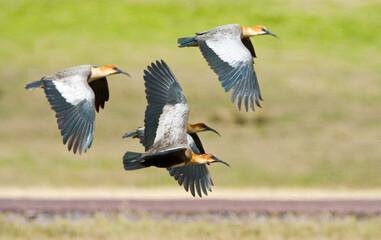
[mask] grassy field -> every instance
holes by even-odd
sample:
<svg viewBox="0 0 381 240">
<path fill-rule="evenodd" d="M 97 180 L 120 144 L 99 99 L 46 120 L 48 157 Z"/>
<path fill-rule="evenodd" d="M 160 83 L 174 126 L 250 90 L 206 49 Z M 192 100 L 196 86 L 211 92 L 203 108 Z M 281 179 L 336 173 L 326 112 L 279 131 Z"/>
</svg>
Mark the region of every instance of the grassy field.
<svg viewBox="0 0 381 240">
<path fill-rule="evenodd" d="M 381 221 L 375 217 L 370 217 L 359 219 L 352 217 L 334 218 L 327 216 L 316 218 L 305 216 L 287 216 L 283 218 L 271 217 L 258 217 L 251 219 L 240 220 L 234 216 L 229 216 L 231 220 L 207 217 L 197 217 L 191 218 L 183 216 L 173 217 L 169 219 L 158 216 L 154 218 L 146 217 L 139 217 L 135 219 L 129 219 L 123 216 L 113 217 L 101 215 L 91 218 L 71 220 L 60 218 L 47 222 L 42 220 L 28 221 L 15 217 L 3 215 L 0 219 L 0 239 L 55 239 L 59 240 L 64 239 L 145 239 L 149 240 L 160 239 L 241 239 L 256 239 L 260 240 L 269 239 L 275 240 L 280 239 L 300 239 L 323 240 L 339 239 L 356 240 L 378 240 L 381 233 Z"/>
<path fill-rule="evenodd" d="M 243 187 L 362 188 L 381 188 L 381 182 L 381 93 L 380 23 L 381 5 L 376 0 L 356 1 L 286 1 L 176 1 L 172 0 L 150 1 L 122 1 L 106 3 L 102 1 L 38 1 L 24 0 L 8 1 L 0 0 L 0 46 L 0 137 L 0 186 L 31 187 L 178 187 L 165 170 L 149 169 L 126 173 L 122 167 L 122 157 L 125 151 L 143 151 L 136 141 L 120 138 L 127 131 L 131 131 L 142 125 L 146 103 L 142 75 L 143 70 L 152 60 L 165 59 L 179 80 L 191 108 L 190 122 L 204 122 L 221 133 L 221 138 L 211 133 L 201 135 L 207 152 L 214 153 L 231 165 L 232 169 L 217 164 L 210 167 L 216 189 L 226 187 Z M 118 75 L 109 78 L 111 98 L 97 118 L 95 137 L 91 150 L 80 156 L 67 152 L 59 133 L 54 115 L 42 91 L 24 91 L 25 84 L 62 69 L 81 64 L 107 65 L 115 64 L 132 75 L 132 80 Z M 253 113 L 238 112 L 234 104 L 229 103 L 230 93 L 226 94 L 197 49 L 177 49 L 176 39 L 228 23 L 239 23 L 246 26 L 263 25 L 280 37 L 281 41 L 266 35 L 252 39 L 258 56 L 255 65 L 264 99 L 263 108 Z"/>
</svg>

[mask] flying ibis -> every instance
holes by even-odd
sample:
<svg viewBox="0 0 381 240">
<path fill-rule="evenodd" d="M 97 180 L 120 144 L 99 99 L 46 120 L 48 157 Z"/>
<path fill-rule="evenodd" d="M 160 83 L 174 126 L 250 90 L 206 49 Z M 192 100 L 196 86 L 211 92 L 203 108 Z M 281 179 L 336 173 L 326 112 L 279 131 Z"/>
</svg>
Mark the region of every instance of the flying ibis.
<svg viewBox="0 0 381 240">
<path fill-rule="evenodd" d="M 251 110 L 255 111 L 254 100 L 258 107 L 261 107 L 259 100 L 263 101 L 260 91 L 256 73 L 253 66 L 254 62 L 253 59 L 256 55 L 250 37 L 261 35 L 268 35 L 277 36 L 267 30 L 264 26 L 246 27 L 236 24 L 229 24 L 206 31 L 198 33 L 193 37 L 178 38 L 179 47 L 199 47 L 204 57 L 213 71 L 217 74 L 223 88 L 228 92 L 233 88 L 231 99 L 232 102 L 236 101 L 237 106 L 240 111 L 242 102 L 247 112 L 250 104 Z"/>
<path fill-rule="evenodd" d="M 79 152 L 79 154 L 86 151 L 91 145 L 93 140 L 95 123 L 95 111 L 99 112 L 99 108 L 104 108 L 105 102 L 109 100 L 109 91 L 106 77 L 110 75 L 122 73 L 129 76 L 129 74 L 121 70 L 115 65 L 109 65 L 101 67 L 89 65 L 82 65 L 63 70 L 55 74 L 42 77 L 41 80 L 30 83 L 24 88 L 31 90 L 38 88 L 43 88 L 52 109 L 55 111 L 58 125 L 62 135 L 64 144 L 68 143 L 68 151 L 72 149 L 74 153 Z"/>
<path fill-rule="evenodd" d="M 185 97 L 179 84 L 174 75 L 166 63 L 162 60 L 161 62 L 152 63 L 144 72 L 144 76 L 146 91 L 146 97 L 148 104 L 145 111 L 144 128 L 138 129 L 138 133 L 143 138 L 142 143 L 145 148 L 145 153 L 130 152 L 126 152 L 123 158 L 124 169 L 130 171 L 153 166 L 161 168 L 170 168 L 170 174 L 181 183 L 185 183 L 184 187 L 190 186 L 191 190 L 195 187 L 199 195 L 201 195 L 201 187 L 206 195 L 207 193 L 206 188 L 210 189 L 212 182 L 209 174 L 205 165 L 210 163 L 219 162 L 229 166 L 226 162 L 222 161 L 213 154 L 209 154 L 197 152 L 197 148 L 192 147 L 192 137 L 187 134 L 187 127 L 189 112 L 189 107 Z M 189 168 L 175 169 L 179 167 L 186 167 L 188 166 L 194 166 Z M 185 177 L 189 177 L 189 179 L 185 180 Z"/>
<path fill-rule="evenodd" d="M 198 195 L 202 198 L 202 192 L 206 195 L 208 195 L 207 190 L 212 191 L 210 187 L 214 185 L 210 175 L 208 168 L 205 164 L 200 165 L 196 165 L 192 165 L 182 166 L 181 167 L 167 168 L 171 176 L 173 176 L 178 182 L 181 187 L 182 184 L 187 192 L 190 188 L 191 195 L 195 196 L 195 189 Z M 191 124 L 187 123 L 187 133 L 188 144 L 192 151 L 196 154 L 205 154 L 203 146 L 200 139 L 196 133 L 207 131 L 212 131 L 220 136 L 220 134 L 215 130 L 203 123 Z M 130 137 L 135 138 L 139 138 L 141 144 L 144 140 L 144 127 L 140 127 L 134 132 L 127 133 L 122 137 L 125 138 Z"/>
</svg>

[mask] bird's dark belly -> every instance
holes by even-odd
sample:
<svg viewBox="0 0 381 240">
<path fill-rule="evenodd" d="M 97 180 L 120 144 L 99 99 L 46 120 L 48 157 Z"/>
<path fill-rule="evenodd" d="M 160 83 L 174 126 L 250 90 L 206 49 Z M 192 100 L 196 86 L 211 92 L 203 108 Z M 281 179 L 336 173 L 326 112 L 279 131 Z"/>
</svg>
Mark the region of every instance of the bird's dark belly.
<svg viewBox="0 0 381 240">
<path fill-rule="evenodd" d="M 153 166 L 161 168 L 168 168 L 184 163 L 188 161 L 188 158 L 185 156 L 184 151 L 180 151 L 182 152 L 171 152 L 166 154 L 153 156 L 148 156 L 144 157 L 144 162 L 142 162 L 143 165 L 149 167 L 149 166 Z"/>
</svg>

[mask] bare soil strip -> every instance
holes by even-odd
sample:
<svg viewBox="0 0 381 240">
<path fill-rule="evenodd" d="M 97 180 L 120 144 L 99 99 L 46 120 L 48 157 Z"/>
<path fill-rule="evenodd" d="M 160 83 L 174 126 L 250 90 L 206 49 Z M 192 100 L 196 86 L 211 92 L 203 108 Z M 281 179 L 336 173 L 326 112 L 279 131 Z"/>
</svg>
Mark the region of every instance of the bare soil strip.
<svg viewBox="0 0 381 240">
<path fill-rule="evenodd" d="M 306 201 L 292 200 L 287 201 L 283 200 L 147 200 L 93 199 L 74 199 L 70 200 L 48 199 L 9 199 L 0 199 L 0 212 L 16 212 L 20 213 L 27 212 L 59 213 L 80 211 L 78 212 L 119 212 L 127 211 L 136 212 L 157 212 L 165 214 L 183 213 L 187 214 L 210 213 L 247 213 L 252 212 L 260 214 L 284 214 L 288 213 L 297 214 L 317 214 L 321 213 L 340 214 L 363 215 L 381 215 L 381 200 L 310 200 Z"/>
<path fill-rule="evenodd" d="M 190 193 L 185 192 L 181 186 L 170 188 L 93 188 L 54 188 L 32 187 L 28 188 L 8 187 L 0 187 L 0 199 L 5 199 L 9 198 L 16 199 L 24 198 L 33 199 L 108 199 L 114 199 L 125 200 L 123 199 L 138 200 L 142 199 L 151 200 L 172 200 L 177 199 L 182 200 L 186 199 L 195 200 Z M 219 199 L 226 200 L 297 200 L 301 201 L 308 200 L 340 200 L 344 199 L 351 200 L 376 200 L 381 199 L 381 189 L 359 189 L 355 190 L 351 189 L 295 189 L 289 188 L 285 189 L 261 188 L 248 188 L 230 189 L 216 188 L 204 199 L 211 200 L 215 200 Z"/>
</svg>

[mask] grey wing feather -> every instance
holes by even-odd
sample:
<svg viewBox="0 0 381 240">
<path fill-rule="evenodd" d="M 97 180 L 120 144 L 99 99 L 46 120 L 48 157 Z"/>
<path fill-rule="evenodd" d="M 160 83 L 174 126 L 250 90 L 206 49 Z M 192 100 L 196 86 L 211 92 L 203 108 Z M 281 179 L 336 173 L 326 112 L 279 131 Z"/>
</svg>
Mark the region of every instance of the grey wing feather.
<svg viewBox="0 0 381 240">
<path fill-rule="evenodd" d="M 105 77 L 96 80 L 89 83 L 90 87 L 93 89 L 95 96 L 95 108 L 98 113 L 99 111 L 99 107 L 104 108 L 105 102 L 109 100 L 109 91 L 107 79 Z"/>
<path fill-rule="evenodd" d="M 196 189 L 198 196 L 202 197 L 202 191 L 206 195 L 208 195 L 207 190 L 211 191 L 211 187 L 213 184 L 207 165 L 190 165 L 186 166 L 172 168 L 167 168 L 171 176 L 176 180 L 177 180 L 179 185 L 183 185 L 186 191 L 190 190 L 191 194 L 195 197 L 195 189 Z M 205 153 L 202 148 L 201 152 L 197 146 L 198 142 L 189 140 L 188 143 L 192 150 L 196 154 L 200 154 Z M 191 139 L 196 139 L 191 133 Z M 197 134 L 195 134 L 200 142 L 201 143 L 200 139 L 198 138 Z"/>
<path fill-rule="evenodd" d="M 177 180 L 179 185 L 183 185 L 185 190 L 188 191 L 190 185 L 191 195 L 195 196 L 194 188 L 196 185 L 197 194 L 202 197 L 200 186 L 202 188 L 202 192 L 206 195 L 208 195 L 207 190 L 212 191 L 211 188 L 213 185 L 209 171 L 206 165 L 189 165 L 185 166 L 172 168 L 167 168 L 169 174 Z"/>
<path fill-rule="evenodd" d="M 237 66 L 233 67 L 226 62 L 220 59 L 216 53 L 204 42 L 200 41 L 199 43 L 200 49 L 204 57 L 207 61 L 210 66 L 218 76 L 222 86 L 225 90 L 227 92 L 233 88 L 233 91 L 231 97 L 231 101 L 233 102 L 237 99 L 237 106 L 240 110 L 241 106 L 242 100 L 244 100 L 244 106 L 246 111 L 248 111 L 249 104 L 250 102 L 250 107 L 254 112 L 254 99 L 257 106 L 261 107 L 259 100 L 263 100 L 261 95 L 259 86 L 255 70 L 253 65 L 254 63 L 252 57 L 250 60 L 239 63 Z"/>
<path fill-rule="evenodd" d="M 94 134 L 95 118 L 95 113 L 93 103 L 86 100 L 82 101 L 76 105 L 73 105 L 65 100 L 57 89 L 52 81 L 44 80 L 44 90 L 47 98 L 56 114 L 58 126 L 61 131 L 61 135 L 63 136 L 63 143 L 65 144 L 69 142 L 68 146 L 69 152 L 72 148 L 74 153 L 78 151 L 81 155 L 82 151 L 86 152 L 92 143 Z"/>
<path fill-rule="evenodd" d="M 174 75 L 171 71 L 166 63 L 162 60 L 161 62 L 157 61 L 156 60 L 156 64 L 152 63 L 151 66 L 148 66 L 148 72 L 146 69 L 144 72 L 144 77 L 146 89 L 145 91 L 148 104 L 145 113 L 145 128 L 144 141 L 143 141 L 146 151 L 151 147 L 155 139 L 159 121 L 160 116 L 163 112 L 164 106 L 169 103 L 171 104 L 180 103 L 186 103 L 186 99 L 182 92 L 182 90 L 176 79 Z"/>
</svg>

